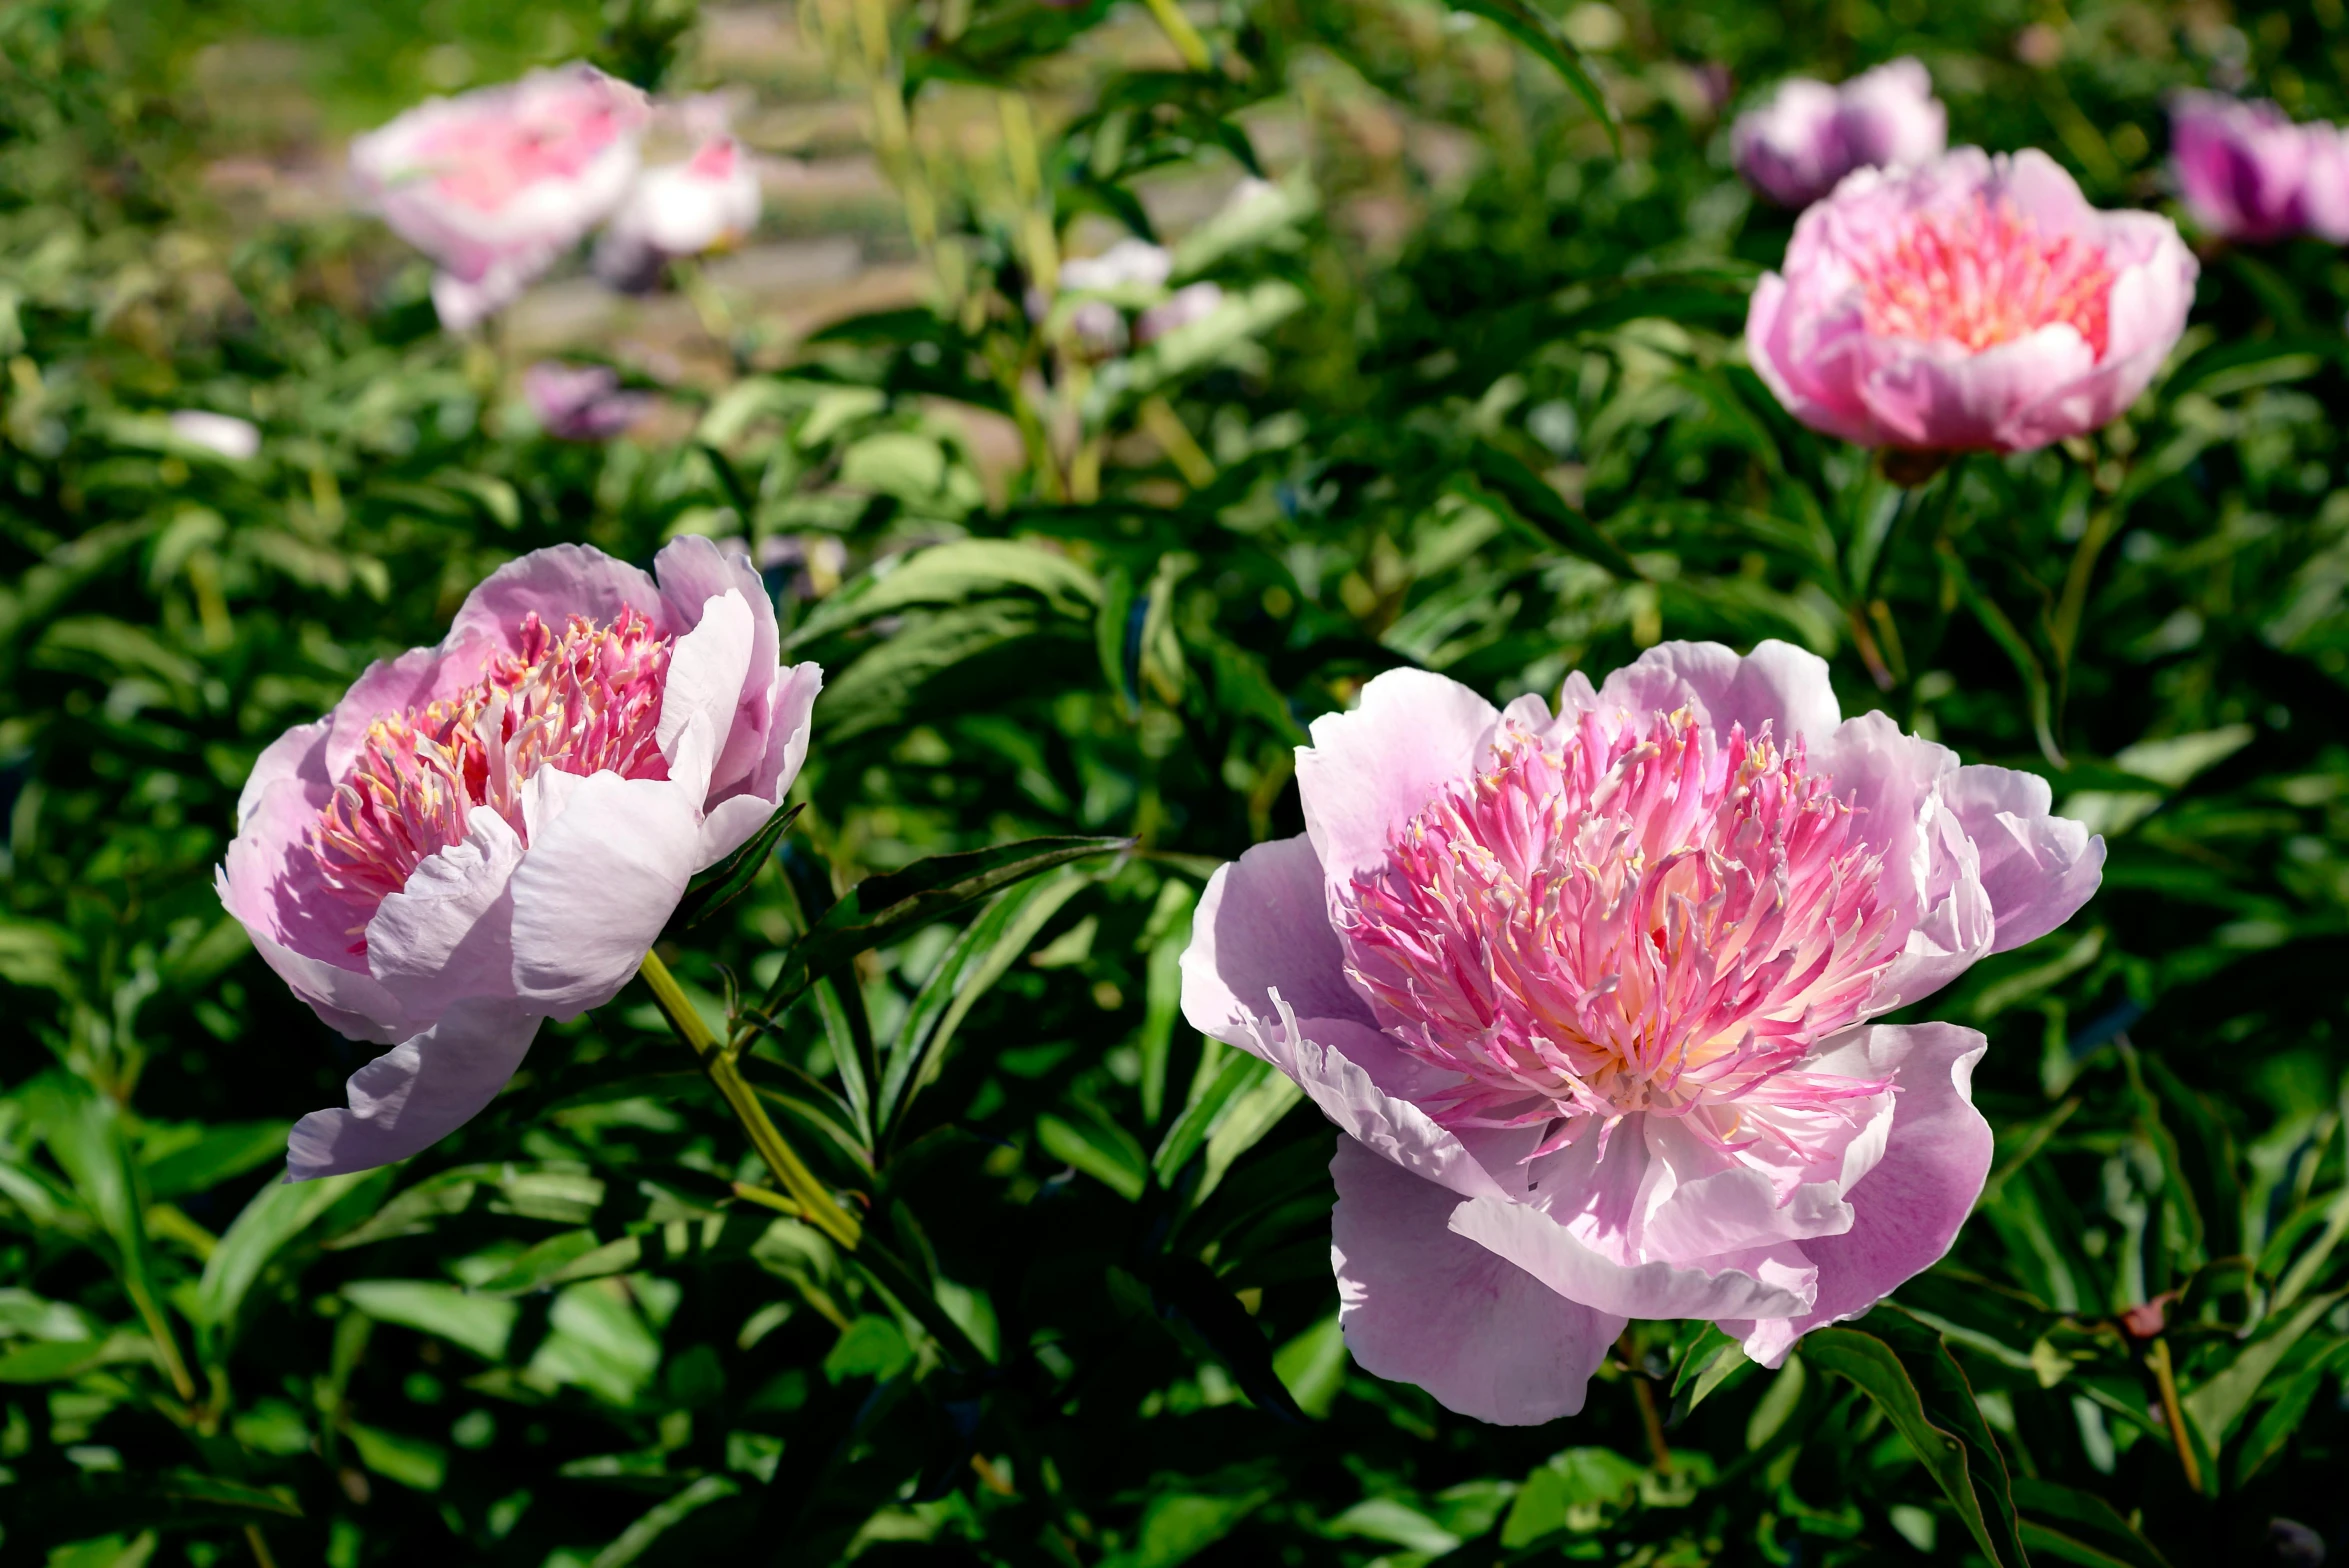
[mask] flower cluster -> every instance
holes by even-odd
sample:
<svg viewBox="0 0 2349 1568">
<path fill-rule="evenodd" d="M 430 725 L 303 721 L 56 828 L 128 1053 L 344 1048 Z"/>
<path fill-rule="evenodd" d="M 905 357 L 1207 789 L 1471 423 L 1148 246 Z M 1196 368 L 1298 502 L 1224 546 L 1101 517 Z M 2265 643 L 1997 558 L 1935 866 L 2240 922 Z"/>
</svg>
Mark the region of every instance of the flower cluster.
<svg viewBox="0 0 2349 1568">
<path fill-rule="evenodd" d="M 1253 849 L 1210 881 L 1183 964 L 1183 1010 L 1196 1027 L 1288 1073 L 1340 1128 L 1332 1243 L 1346 1342 L 1366 1370 L 1423 1386 L 1449 1408 L 1489 1421 L 1532 1424 L 1581 1409 L 1587 1381 L 1630 1318 L 1708 1318 L 1774 1366 L 1809 1329 L 1860 1313 L 1946 1251 L 1986 1179 L 1992 1134 L 1969 1096 L 1983 1036 L 1947 1023 L 1886 1026 L 1869 1021 L 1935 992 L 1977 960 L 2053 930 L 2097 888 L 2103 843 L 2050 811 L 2048 786 L 2033 776 L 1959 762 L 1876 713 L 1843 721 L 1819 658 L 1767 642 L 1745 658 L 1717 645 L 1667 644 L 1594 688 L 1576 673 L 1556 714 L 1530 696 L 1499 713 L 1466 688 L 1432 673 L 1394 672 L 1370 682 L 1355 712 L 1317 721 L 1297 768 L 1308 833 Z"/>
<path fill-rule="evenodd" d="M 2334 243 L 2349 243 L 2349 130 L 2326 123 L 2295 123 L 2273 102 L 2248 102 L 2213 93 L 2186 91 L 2171 100 L 2172 173 L 2185 206 L 2199 227 L 2217 237 L 2259 243 L 2310 234 Z"/>
<path fill-rule="evenodd" d="M 467 331 L 505 306 L 573 246 L 608 221 L 597 267 L 615 286 L 644 287 L 669 257 L 694 254 L 742 237 L 760 213 L 758 176 L 740 147 L 699 103 L 657 106 L 643 92 L 582 63 L 533 73 L 518 82 L 424 103 L 352 143 L 350 165 L 363 196 L 390 226 L 437 263 L 432 295 L 443 325 Z M 644 167 L 644 143 L 665 121 L 700 144 L 682 162 Z"/>
<path fill-rule="evenodd" d="M 1732 129 L 1732 152 L 1739 171 L 1760 192 L 1783 207 L 1801 208 L 1817 200 L 1855 169 L 1913 165 L 1938 156 L 1947 144 L 1947 110 L 1933 95 L 1926 67 L 1911 57 L 1874 68 L 1837 86 L 1806 78 L 1786 79 L 1765 103 L 1739 116 Z"/>
</svg>

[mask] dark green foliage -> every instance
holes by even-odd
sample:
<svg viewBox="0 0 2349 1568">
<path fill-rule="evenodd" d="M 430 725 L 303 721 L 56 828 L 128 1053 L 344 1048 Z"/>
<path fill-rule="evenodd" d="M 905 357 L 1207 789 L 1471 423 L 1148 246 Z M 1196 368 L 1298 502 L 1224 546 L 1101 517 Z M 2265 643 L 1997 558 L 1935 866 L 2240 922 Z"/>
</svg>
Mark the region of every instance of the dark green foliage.
<svg viewBox="0 0 2349 1568">
<path fill-rule="evenodd" d="M 2065 450 L 1958 461 L 1913 490 L 1785 417 L 1737 349 L 1747 292 L 1791 227 L 1738 186 L 1698 68 L 1724 62 L 1740 88 L 1922 52 L 1966 141 L 2049 148 L 2101 203 L 2159 201 L 2164 91 L 2237 72 L 2305 115 L 2344 115 L 2342 8 L 1840 4 L 1577 7 L 1259 0 L 1186 8 L 1194 39 L 1131 43 L 1147 12 L 1009 0 L 889 9 L 885 60 L 843 21 L 838 68 L 926 111 L 975 84 L 1061 94 L 1018 200 L 905 157 L 957 279 L 948 302 L 837 321 L 784 367 L 746 330 L 723 376 L 670 391 L 676 438 L 569 447 L 536 433 L 494 348 L 438 335 L 418 267 L 352 220 L 230 222 L 205 196 L 183 66 L 225 21 L 163 0 L 0 7 L 0 1230 L 0 1558 L 64 1564 L 901 1562 L 1027 1565 L 2048 1562 L 2188 1568 L 2267 1562 L 2302 1528 L 2349 1551 L 2349 968 L 2348 268 L 2317 243 L 2208 253 L 2193 331 L 2130 418 Z M 1702 1325 L 1633 1325 L 1576 1418 L 1536 1431 L 1477 1426 L 1345 1359 L 1328 1262 L 1331 1132 L 1283 1077 L 1181 1023 L 1177 962 L 1205 874 L 1252 842 L 1301 830 L 1291 749 L 1379 669 L 1424 664 L 1502 698 L 1619 665 L 1659 638 L 1790 639 L 1830 656 L 1848 712 L 1874 705 L 1967 756 L 2036 771 L 2111 844 L 2104 892 L 2070 924 L 1917 1008 L 1990 1035 L 1975 1089 L 1999 1143 L 1983 1204 L 1947 1261 L 1767 1374 Z M 252 758 L 381 656 L 436 639 L 466 589 L 515 553 L 576 540 L 638 560 L 686 530 L 799 545 L 773 573 L 789 655 L 828 669 L 797 819 L 706 879 L 660 949 L 704 1034 L 734 1047 L 754 1102 L 861 1228 L 853 1251 L 799 1220 L 645 987 L 541 1038 L 493 1110 L 402 1169 L 277 1185 L 284 1131 L 373 1052 L 328 1032 L 255 960 L 209 886 Z M 1279 201 L 1190 228 L 1177 266 L 1226 290 L 1224 315 L 1116 361 L 1081 365 L 1024 307 L 1035 220 L 1151 227 L 1143 197 L 1170 172 L 1253 170 L 1285 124 Z M 357 124 L 401 101 L 433 36 L 405 7 L 258 10 L 259 31 L 345 40 L 328 80 Z M 522 7 L 625 68 L 690 75 L 678 6 Z M 261 455 L 225 460 L 170 433 L 164 414 L 199 406 L 257 421 Z M 952 403 L 1002 416 L 1020 454 L 988 473 Z M 503 70 L 499 16 L 431 10 Z M 2050 29 L 2053 64 L 2021 63 L 2023 28 Z"/>
</svg>

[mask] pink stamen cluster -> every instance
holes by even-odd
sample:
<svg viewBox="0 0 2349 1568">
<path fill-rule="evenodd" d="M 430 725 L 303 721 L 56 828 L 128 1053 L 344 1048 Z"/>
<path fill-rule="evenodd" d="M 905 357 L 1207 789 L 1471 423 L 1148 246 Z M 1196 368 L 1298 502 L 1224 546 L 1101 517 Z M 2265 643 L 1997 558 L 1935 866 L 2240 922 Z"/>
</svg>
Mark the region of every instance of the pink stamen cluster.
<svg viewBox="0 0 2349 1568">
<path fill-rule="evenodd" d="M 370 726 L 358 756 L 312 829 L 310 845 L 328 888 L 355 907 L 354 953 L 363 952 L 365 923 L 384 897 L 401 889 L 424 858 L 465 839 L 471 809 L 491 806 L 527 841 L 521 786 L 542 768 L 582 775 L 608 770 L 627 778 L 665 779 L 669 774 L 655 737 L 673 640 L 658 634 L 645 616 L 626 608 L 608 627 L 574 614 L 559 637 L 531 611 L 520 624 L 517 652 L 492 656 L 476 681 L 450 697 L 379 719 Z"/>
<path fill-rule="evenodd" d="M 1995 203 L 1977 194 L 1962 211 L 1918 216 L 1858 272 L 1865 326 L 1871 334 L 1953 343 L 1976 353 L 2060 322 L 2074 326 L 2100 361 L 2108 348 L 2110 294 L 2116 277 L 2097 248 L 2069 235 L 2049 235 L 2003 200 Z"/>
<path fill-rule="evenodd" d="M 600 107 L 581 112 L 572 104 L 562 102 L 533 117 L 487 112 L 441 127 L 418 142 L 419 176 L 435 179 L 437 189 L 450 199 L 484 212 L 498 212 L 521 191 L 546 179 L 574 179 L 629 129 L 618 109 Z"/>
<path fill-rule="evenodd" d="M 1505 725 L 1489 768 L 1450 790 L 1397 832 L 1384 865 L 1351 880 L 1338 914 L 1351 974 L 1376 1002 L 1390 1031 L 1418 1060 L 1462 1076 L 1422 1105 L 1449 1127 L 1547 1127 L 1538 1155 L 1639 1111 L 1676 1115 L 1729 1151 L 1769 1138 L 1802 1155 L 1794 1127 L 1885 1086 L 1789 1071 L 1815 1042 L 1859 1020 L 1875 979 L 1906 939 L 1878 890 L 1882 860 L 1853 833 L 1854 810 L 1805 769 L 1804 753 L 1732 728 L 1724 741 L 1680 711 L 1633 722 L 1589 712 L 1545 738 Z M 1758 1124 L 1740 1104 L 1792 1112 Z"/>
</svg>

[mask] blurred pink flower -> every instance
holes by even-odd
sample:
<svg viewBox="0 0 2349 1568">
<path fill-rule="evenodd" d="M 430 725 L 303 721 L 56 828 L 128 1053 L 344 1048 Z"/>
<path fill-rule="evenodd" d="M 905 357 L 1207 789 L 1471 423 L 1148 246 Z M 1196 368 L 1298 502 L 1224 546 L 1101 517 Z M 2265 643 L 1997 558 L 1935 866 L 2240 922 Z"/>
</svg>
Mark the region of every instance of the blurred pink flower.
<svg viewBox="0 0 2349 1568">
<path fill-rule="evenodd" d="M 168 425 L 180 438 L 219 455 L 234 460 L 247 460 L 259 453 L 260 430 L 250 421 L 234 416 L 201 410 L 178 410 L 168 416 Z"/>
<path fill-rule="evenodd" d="M 1942 154 L 1946 144 L 1946 109 L 1932 94 L 1930 76 L 1920 61 L 1906 57 L 1874 68 L 1835 87 L 1803 77 L 1782 81 L 1768 102 L 1739 116 L 1731 131 L 1735 163 L 1750 183 L 1781 206 L 1804 207 L 1826 194 L 1846 174 L 1863 167 L 1899 167 L 1923 162 Z"/>
<path fill-rule="evenodd" d="M 2338 186 L 2339 133 L 2325 124 L 2295 124 L 2272 102 L 2247 102 L 2208 92 L 2182 92 L 2171 99 L 2172 173 L 2182 198 L 2197 225 L 2215 236 L 2257 243 L 2291 237 L 2317 226 L 2315 207 L 2336 223 L 2349 192 L 2331 195 Z"/>
<path fill-rule="evenodd" d="M 1068 258 L 1060 264 L 1057 282 L 1062 290 L 1101 291 L 1133 287 L 1155 288 L 1164 285 L 1172 271 L 1173 253 L 1162 247 L 1134 237 L 1122 238 L 1097 256 Z"/>
<path fill-rule="evenodd" d="M 1134 336 L 1137 345 L 1147 345 L 1168 334 L 1205 319 L 1222 306 L 1225 297 L 1223 289 L 1211 280 L 1189 284 L 1174 292 L 1168 299 L 1143 311 L 1135 323 Z"/>
<path fill-rule="evenodd" d="M 1808 1329 L 1858 1314 L 1947 1251 L 1987 1175 L 1992 1133 L 1969 1097 L 1983 1036 L 1955 1025 L 1869 1023 L 2063 922 L 2098 886 L 2104 846 L 2079 824 L 2049 815 L 2049 787 L 2032 775 L 1960 762 L 1877 713 L 1842 721 L 1823 660 L 1768 641 L 1744 658 L 1717 644 L 1665 644 L 1594 689 L 1576 673 L 1556 717 L 1534 696 L 1497 711 L 1466 687 L 1425 671 L 1390 672 L 1369 683 L 1355 712 L 1318 720 L 1297 767 L 1308 833 L 1253 849 L 1210 880 L 1182 966 L 1185 1016 L 1206 1034 L 1273 1062 L 1339 1126 L 1333 1244 L 1345 1340 L 1366 1371 L 1421 1385 L 1450 1409 L 1491 1422 L 1528 1425 L 1580 1410 L 1587 1381 L 1629 1318 L 1707 1318 L 1774 1366 Z"/>
<path fill-rule="evenodd" d="M 1799 218 L 1781 273 L 1765 274 L 1753 296 L 1745 338 L 1753 366 L 1788 410 L 1812 427 L 1860 444 L 1930 450 L 2028 450 L 2109 423 L 2144 390 L 2183 331 L 2199 267 L 2169 221 L 2152 213 L 2093 209 L 2068 174 L 2036 149 L 1997 157 L 1966 147 L 1913 170 L 1857 172 Z"/>
<path fill-rule="evenodd" d="M 604 366 L 570 366 L 552 360 L 531 364 L 521 375 L 524 397 L 542 428 L 557 439 L 580 442 L 604 442 L 622 433 L 641 416 L 652 401 L 646 394 L 621 390 L 619 374 Z"/>
<path fill-rule="evenodd" d="M 440 265 L 432 292 L 445 326 L 463 331 L 498 309 L 614 210 L 636 174 L 639 140 L 651 112 L 643 92 L 582 63 L 533 73 L 517 82 L 426 102 L 352 143 L 351 168 L 363 195 L 393 229 Z"/>
<path fill-rule="evenodd" d="M 628 193 L 598 243 L 594 263 L 597 274 L 616 287 L 635 290 L 651 286 L 668 259 L 692 256 L 739 242 L 755 229 L 761 212 L 761 188 L 754 163 L 735 138 L 723 134 L 706 141 L 689 159 L 644 170 Z"/>
<path fill-rule="evenodd" d="M 443 643 L 370 666 L 326 717 L 288 732 L 261 755 L 239 801 L 240 830 L 216 879 L 221 899 L 293 992 L 344 1035 L 394 1047 L 349 1079 L 349 1107 L 304 1116 L 289 1140 L 289 1180 L 367 1168 L 412 1156 L 480 1112 L 517 1069 L 543 1017 L 567 1018 L 608 1001 L 634 973 L 693 876 L 747 841 L 781 804 L 804 758 L 819 668 L 780 666 L 774 608 L 747 561 L 728 559 L 708 539 L 682 538 L 660 552 L 655 577 L 585 546 L 544 548 L 502 567 L 468 597 Z"/>
</svg>

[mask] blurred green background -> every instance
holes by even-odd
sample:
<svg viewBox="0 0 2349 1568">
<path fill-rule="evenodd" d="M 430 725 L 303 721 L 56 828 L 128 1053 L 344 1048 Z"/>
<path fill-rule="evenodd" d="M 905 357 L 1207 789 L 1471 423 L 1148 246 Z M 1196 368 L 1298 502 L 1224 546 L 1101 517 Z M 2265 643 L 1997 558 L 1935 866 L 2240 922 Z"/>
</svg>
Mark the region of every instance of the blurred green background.
<svg viewBox="0 0 2349 1568">
<path fill-rule="evenodd" d="M 2310 1564 L 2349 1550 L 2343 959 L 2349 958 L 2349 499 L 2342 494 L 2349 267 L 2317 242 L 2205 253 L 2194 326 L 2145 402 L 2097 437 L 2018 459 L 1968 458 L 1915 492 L 1787 420 L 1743 362 L 1745 295 L 1791 231 L 1728 167 L 1727 119 L 1781 76 L 1923 57 L 1961 143 L 2048 149 L 2102 205 L 2166 205 L 2164 93 L 2191 84 L 2273 96 L 2302 118 L 2346 114 L 2341 4 L 1439 4 L 1434 0 L 1203 0 L 1177 8 L 1022 0 L 200 5 L 0 4 L 0 984 L 0 1560 L 67 1565 L 955 1561 L 987 1564 L 1856 1563 Z M 2074 922 L 1919 1008 L 1990 1035 L 1977 1095 L 2000 1138 L 1990 1189 L 1953 1255 L 1875 1318 L 1895 1374 L 1745 1367 L 1689 1325 L 1635 1324 L 1578 1417 L 1533 1431 L 1480 1427 L 1345 1360 L 1328 1265 L 1330 1129 L 1280 1080 L 1181 1025 L 1173 964 L 1212 865 L 1300 825 L 1291 748 L 1381 668 L 1429 666 L 1499 699 L 1612 668 L 1663 637 L 1794 640 L 1831 658 L 1841 694 L 1982 760 L 2035 770 L 2112 844 L 2104 892 Z M 744 900 L 663 950 L 713 1017 L 835 893 L 923 856 L 1049 833 L 1139 840 L 865 957 L 850 984 L 885 1042 L 943 993 L 974 997 L 899 1137 L 876 1151 L 833 1099 L 844 1015 L 800 1007 L 749 1064 L 777 1119 L 986 1356 L 964 1365 L 813 1231 L 737 1194 L 761 1169 L 642 989 L 541 1041 L 493 1112 L 396 1172 L 277 1187 L 285 1130 L 373 1052 L 328 1032 L 255 961 L 209 885 L 251 758 L 380 656 L 435 639 L 468 587 L 513 554 L 568 539 L 640 560 L 679 532 L 741 539 L 766 567 L 794 652 L 828 668 L 799 825 Z M 349 203 L 342 144 L 411 102 L 582 54 L 666 92 L 729 90 L 766 191 L 759 233 L 632 299 L 565 267 L 471 343 L 436 330 L 425 264 Z M 1226 302 L 1182 341 L 1094 363 L 1021 303 L 1042 268 L 1138 231 Z M 521 367 L 546 355 L 614 365 L 658 405 L 609 445 L 548 440 L 516 392 Z M 223 460 L 162 423 L 188 407 L 254 420 L 260 455 Z M 2133 1336 L 2117 1314 L 2159 1298 L 2164 1331 Z M 1612 135 L 1574 86 L 1580 71 L 1620 116 Z M 1253 173 L 1279 200 L 1226 205 Z"/>
</svg>

